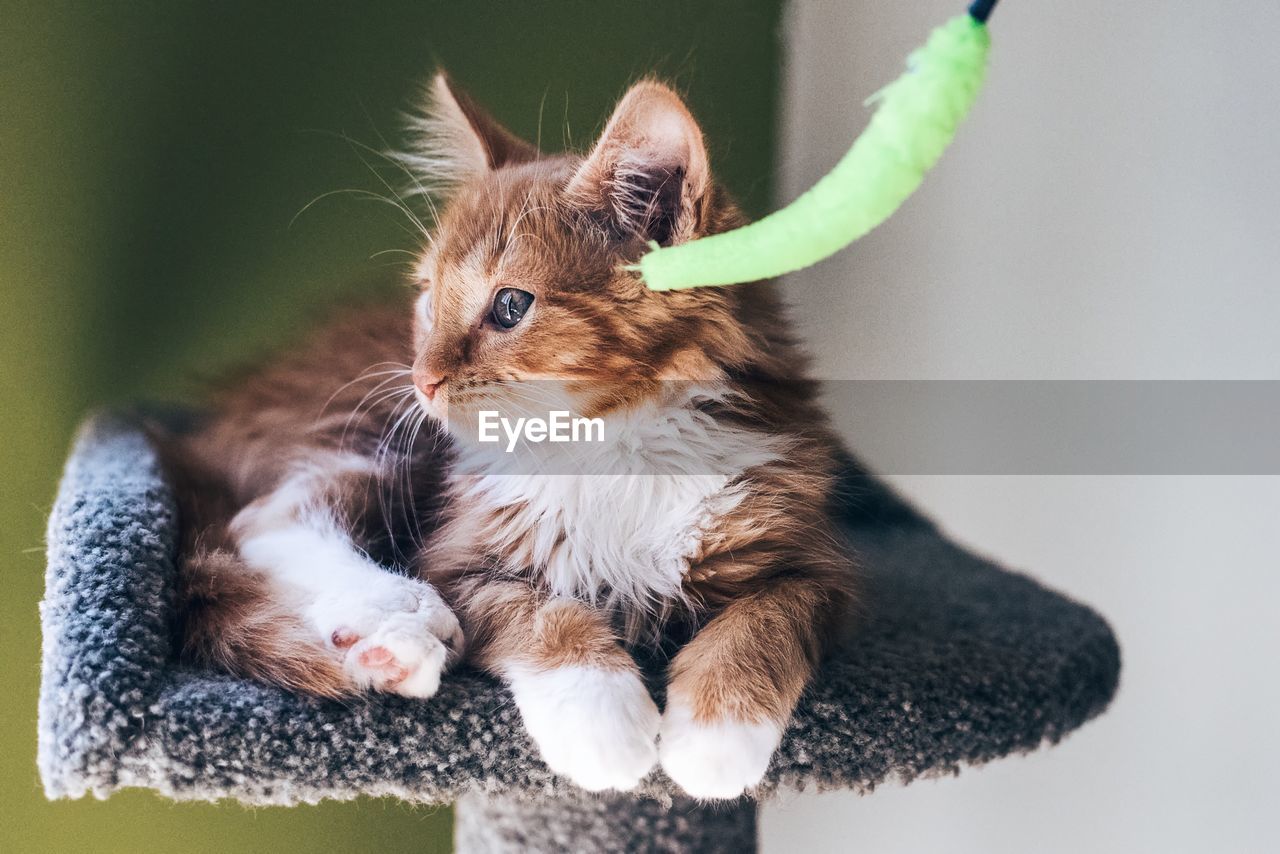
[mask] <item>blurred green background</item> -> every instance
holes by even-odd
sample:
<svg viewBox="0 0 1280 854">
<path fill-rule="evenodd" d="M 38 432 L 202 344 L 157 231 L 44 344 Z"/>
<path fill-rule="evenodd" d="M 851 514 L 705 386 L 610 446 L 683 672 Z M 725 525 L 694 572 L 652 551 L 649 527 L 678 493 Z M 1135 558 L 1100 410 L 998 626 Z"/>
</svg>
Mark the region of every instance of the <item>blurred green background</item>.
<svg viewBox="0 0 1280 854">
<path fill-rule="evenodd" d="M 0 286 L 0 554 L 5 575 L 0 617 L 0 764 L 0 851 L 447 851 L 451 829 L 448 810 L 373 800 L 281 810 L 171 803 L 138 791 L 99 802 L 47 803 L 34 766 L 43 526 L 72 429 L 88 408 L 113 401 L 186 396 L 197 378 L 261 352 L 337 298 L 394 283 L 404 264 L 390 249 L 414 248 L 392 210 L 337 194 L 292 217 L 316 196 L 342 188 L 380 189 L 346 136 L 381 149 L 398 134 L 398 116 L 433 66 L 440 64 L 514 130 L 551 148 L 587 145 L 629 80 L 655 71 L 681 85 L 704 124 L 721 177 L 757 213 L 770 200 L 781 0 L 515 3 L 511 2 L 94 2 L 0 1 Z"/>
</svg>

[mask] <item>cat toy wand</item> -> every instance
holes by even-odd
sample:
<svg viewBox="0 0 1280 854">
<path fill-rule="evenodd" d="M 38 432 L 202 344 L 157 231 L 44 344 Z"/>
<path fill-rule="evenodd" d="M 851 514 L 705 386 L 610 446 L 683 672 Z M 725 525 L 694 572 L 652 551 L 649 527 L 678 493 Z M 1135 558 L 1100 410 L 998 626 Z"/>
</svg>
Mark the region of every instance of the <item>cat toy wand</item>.
<svg viewBox="0 0 1280 854">
<path fill-rule="evenodd" d="M 888 219 L 920 185 L 926 172 L 936 164 L 975 100 L 984 79 L 990 42 L 986 23 L 998 0 L 975 0 L 966 13 L 935 29 L 925 45 L 909 56 L 906 73 L 868 100 L 877 107 L 868 126 L 834 168 L 790 205 L 744 227 L 671 247 L 653 246 L 635 266 L 650 289 L 657 291 L 735 284 L 766 279 L 808 267 L 854 242 Z"/>
</svg>

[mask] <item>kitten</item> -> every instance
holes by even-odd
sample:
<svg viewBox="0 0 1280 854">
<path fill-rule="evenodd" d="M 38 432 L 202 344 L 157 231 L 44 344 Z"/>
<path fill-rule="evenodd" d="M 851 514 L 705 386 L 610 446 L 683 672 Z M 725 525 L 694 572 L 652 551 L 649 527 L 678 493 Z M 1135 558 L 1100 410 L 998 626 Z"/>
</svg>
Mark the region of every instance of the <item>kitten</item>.
<svg viewBox="0 0 1280 854">
<path fill-rule="evenodd" d="M 850 598 L 853 566 L 826 514 L 838 450 L 771 289 L 765 284 L 655 294 L 629 268 L 649 243 L 678 244 L 743 224 L 743 217 L 713 180 L 700 129 L 677 94 L 657 82 L 640 82 L 627 91 L 589 155 L 545 155 L 502 128 L 439 75 L 432 82 L 416 149 L 401 161 L 422 182 L 447 180 L 443 209 L 425 240 L 412 303 L 352 310 L 276 361 L 223 390 L 208 421 L 166 449 L 183 497 L 182 647 L 189 659 L 302 692 L 333 698 L 373 690 L 426 699 L 436 691 L 445 668 L 464 659 L 505 681 L 547 765 L 588 789 L 631 789 L 657 763 L 692 796 L 732 798 L 760 781 L 790 715 Z M 485 408 L 527 412 L 554 397 L 576 414 L 600 419 L 609 437 L 595 445 L 512 455 L 478 440 L 476 422 Z M 630 653 L 682 631 L 688 638 L 669 664 L 665 711 L 659 712 Z"/>
</svg>

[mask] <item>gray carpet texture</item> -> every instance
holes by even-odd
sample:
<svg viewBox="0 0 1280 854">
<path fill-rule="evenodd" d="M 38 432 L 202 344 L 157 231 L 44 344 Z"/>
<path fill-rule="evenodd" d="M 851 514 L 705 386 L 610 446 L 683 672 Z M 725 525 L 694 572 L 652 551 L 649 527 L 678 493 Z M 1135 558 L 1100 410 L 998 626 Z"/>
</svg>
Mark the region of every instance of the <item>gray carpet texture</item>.
<svg viewBox="0 0 1280 854">
<path fill-rule="evenodd" d="M 576 791 L 540 762 L 508 693 L 491 679 L 468 669 L 449 675 L 437 696 L 422 702 L 380 695 L 347 704 L 309 699 L 219 674 L 192 671 L 175 660 L 172 632 L 177 510 L 152 446 L 133 420 L 103 413 L 89 420 L 76 440 L 49 524 L 46 593 L 41 608 L 44 647 L 39 714 L 39 768 L 48 797 L 106 796 L 125 787 L 145 787 L 177 800 L 233 798 L 250 804 L 287 804 L 379 794 L 432 803 L 498 798 L 500 803 L 556 801 Z M 824 668 L 800 704 L 758 795 L 767 797 L 775 788 L 869 790 L 882 781 L 948 772 L 1056 741 L 1104 709 L 1117 687 L 1120 653 L 1109 626 L 1092 610 L 952 545 L 936 528 L 851 462 L 838 511 L 866 570 L 866 590 L 851 638 Z M 637 793 L 661 804 L 681 803 L 681 793 L 657 770 Z"/>
</svg>

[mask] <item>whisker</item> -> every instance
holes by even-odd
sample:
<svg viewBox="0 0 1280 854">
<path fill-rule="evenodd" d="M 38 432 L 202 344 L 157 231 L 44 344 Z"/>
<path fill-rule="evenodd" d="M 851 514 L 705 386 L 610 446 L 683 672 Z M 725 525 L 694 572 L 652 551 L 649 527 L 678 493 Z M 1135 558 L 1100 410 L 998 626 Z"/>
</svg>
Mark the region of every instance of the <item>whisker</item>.
<svg viewBox="0 0 1280 854">
<path fill-rule="evenodd" d="M 541 141 L 543 121 L 543 116 L 547 98 L 549 93 L 549 86 L 544 90 L 539 107 L 535 147 L 535 148 L 541 151 Z"/>
<path fill-rule="evenodd" d="M 387 376 L 392 375 L 407 376 L 411 374 L 409 366 L 394 362 L 381 362 L 371 366 L 358 376 L 338 388 L 325 402 L 320 409 L 318 416 L 322 416 L 327 409 L 340 394 L 348 388 L 357 383 L 367 379 L 372 379 L 379 376 Z M 391 366 L 391 370 L 376 371 L 373 369 Z"/>
</svg>

